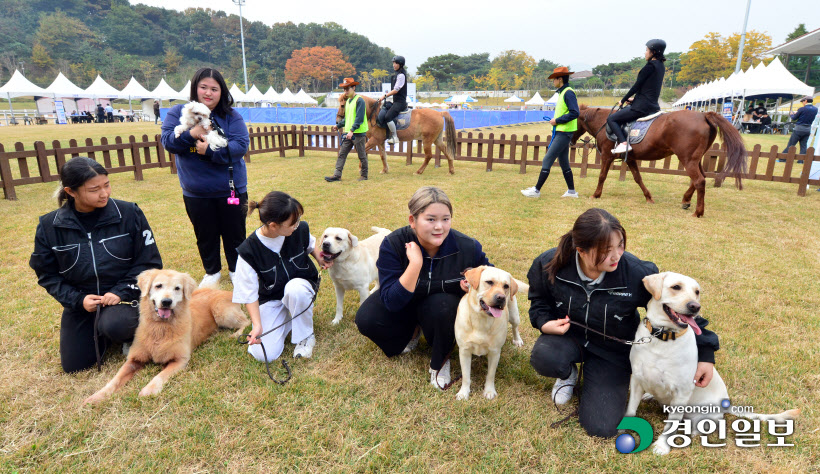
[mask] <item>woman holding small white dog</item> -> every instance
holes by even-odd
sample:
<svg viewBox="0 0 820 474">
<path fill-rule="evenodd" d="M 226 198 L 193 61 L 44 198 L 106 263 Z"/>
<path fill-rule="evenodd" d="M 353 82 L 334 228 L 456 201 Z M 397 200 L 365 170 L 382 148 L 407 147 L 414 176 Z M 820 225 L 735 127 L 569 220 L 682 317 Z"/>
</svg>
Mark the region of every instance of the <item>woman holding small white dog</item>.
<svg viewBox="0 0 820 474">
<path fill-rule="evenodd" d="M 287 334 L 291 332 L 291 341 L 295 343 L 294 357 L 311 358 L 315 342 L 313 327 L 313 304 L 319 281 L 318 271 L 307 256 L 312 255 L 323 269 L 333 264 L 324 262 L 316 245 L 316 238 L 310 234 L 308 224 L 299 220 L 304 212 L 302 205 L 286 193 L 275 191 L 266 195 L 262 202 L 249 202 L 249 210 L 258 209 L 262 225 L 237 248 L 239 254 L 234 279 L 233 303 L 245 304 L 253 325 L 248 340 L 248 352 L 259 361 L 273 361 L 281 355 Z M 263 351 L 260 342 L 266 347 Z M 269 334 L 261 335 L 272 330 Z"/>
<path fill-rule="evenodd" d="M 416 347 L 422 332 L 433 350 L 429 367 L 431 385 L 441 388 L 450 382 L 450 363 L 448 356 L 455 344 L 455 321 L 458 305 L 467 288 L 462 272 L 467 268 L 490 265 L 479 242 L 451 228 L 453 209 L 449 199 L 441 189 L 429 186 L 416 190 L 409 203 L 409 225 L 393 232 L 385 238 L 381 245 L 377 262 L 380 288 L 366 299 L 357 312 L 355 320 L 360 332 L 371 340 L 389 357 L 409 352 Z"/>
<path fill-rule="evenodd" d="M 162 145 L 176 156 L 176 164 L 186 210 L 195 232 L 197 245 L 206 275 L 199 286 L 209 286 L 218 283 L 221 277 L 220 239 L 223 246 L 231 277 L 235 270 L 237 258 L 236 248 L 246 238 L 247 194 L 247 175 L 244 157 L 249 144 L 248 130 L 244 120 L 232 107 L 234 103 L 222 75 L 214 68 L 202 68 L 196 72 L 191 82 L 190 100 L 202 103 L 210 110 L 211 127 L 227 139 L 228 145 L 215 151 L 209 146 L 206 135 L 211 131 L 197 125 L 176 137 L 174 130 L 179 124 L 184 105 L 178 105 L 170 109 L 162 125 Z"/>
<path fill-rule="evenodd" d="M 579 422 L 589 435 L 603 437 L 615 436 L 626 409 L 631 371 L 629 355 L 632 346 L 614 339 L 630 341 L 634 338 L 640 319 L 638 308 L 644 307 L 652 297 L 641 282 L 645 276 L 658 273 L 658 268 L 654 263 L 641 260 L 626 251 L 626 232 L 617 219 L 605 210 L 592 208 L 578 217 L 571 231 L 561 237 L 558 247 L 548 250 L 535 259 L 528 273 L 531 324 L 541 332 L 532 349 L 531 364 L 540 375 L 556 378 L 551 397 L 559 405 L 568 403 L 579 378 L 577 363 L 583 363 L 583 386 L 579 402 Z M 698 365 L 694 383 L 702 387 L 707 386 L 712 378 L 715 351 L 719 348 L 718 335 L 703 328 L 702 333 L 696 337 L 698 348 Z M 698 327 L 704 328 L 708 321 L 697 316 Z"/>
</svg>

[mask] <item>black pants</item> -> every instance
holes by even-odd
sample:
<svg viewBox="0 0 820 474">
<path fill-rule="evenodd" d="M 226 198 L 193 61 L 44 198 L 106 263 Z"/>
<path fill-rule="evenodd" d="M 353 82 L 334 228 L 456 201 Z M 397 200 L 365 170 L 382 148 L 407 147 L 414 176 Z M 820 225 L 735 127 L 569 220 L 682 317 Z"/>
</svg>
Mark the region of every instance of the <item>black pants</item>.
<svg viewBox="0 0 820 474">
<path fill-rule="evenodd" d="M 386 110 L 383 121 L 386 127 L 387 122 L 394 121 L 397 116 L 403 111 L 407 108 L 406 102 L 396 102 L 394 101 L 391 107 Z"/>
<path fill-rule="evenodd" d="M 542 334 L 535 342 L 531 355 L 530 363 L 539 374 L 547 377 L 564 379 L 570 376 L 572 364 L 583 361 L 583 386 L 580 392 L 579 415 L 579 422 L 589 435 L 608 438 L 617 435 L 617 426 L 624 416 L 628 399 L 629 384 L 631 372 L 628 364 L 618 364 L 595 355 L 591 351 L 583 349 L 568 336 L 548 335 Z"/>
<path fill-rule="evenodd" d="M 239 193 L 240 205 L 232 205 L 227 203 L 227 198 L 196 198 L 183 196 L 187 214 L 193 226 L 197 241 L 197 246 L 206 274 L 215 274 L 221 271 L 220 244 L 221 239 L 230 272 L 235 271 L 238 254 L 236 248 L 246 239 L 246 224 L 248 193 Z"/>
<path fill-rule="evenodd" d="M 807 125 L 797 124 L 790 138 L 786 147 L 786 152 L 791 147 L 799 143 L 799 154 L 805 155 L 807 150 L 808 139 L 811 133 L 811 128 Z"/>
<path fill-rule="evenodd" d="M 362 133 L 358 134 L 354 134 L 352 140 L 348 140 L 345 135 L 342 139 L 333 176 L 341 177 L 344 166 L 348 155 L 352 148 L 356 149 L 361 166 L 361 177 L 368 178 L 368 165 L 367 154 L 365 150 L 367 139 L 366 135 Z"/>
<path fill-rule="evenodd" d="M 60 351 L 62 368 L 67 373 L 80 371 L 93 367 L 96 363 L 96 354 L 93 336 L 95 313 L 65 308 L 62 315 L 60 333 Z M 139 314 L 138 309 L 124 304 L 113 305 L 101 308 L 98 324 L 99 346 L 100 355 L 103 356 L 109 345 L 128 342 L 132 342 L 139 320 Z"/>
<path fill-rule="evenodd" d="M 355 321 L 361 334 L 369 338 L 389 357 L 399 355 L 413 336 L 416 326 L 420 325 L 425 338 L 432 349 L 430 368 L 439 371 L 455 345 L 454 325 L 458 306 L 462 296 L 446 293 L 436 293 L 418 301 L 413 301 L 399 312 L 389 312 L 380 299 L 380 289 L 366 299 L 357 312 Z"/>
<path fill-rule="evenodd" d="M 630 107 L 626 107 L 608 116 L 607 123 L 618 139 L 618 143 L 626 142 L 627 140 L 621 128 L 623 124 L 636 120 L 649 114 L 634 110 Z"/>
<path fill-rule="evenodd" d="M 543 159 L 542 166 L 536 187 L 539 191 L 548 178 L 552 166 L 557 158 L 563 173 L 568 190 L 574 190 L 574 181 L 569 161 L 569 149 L 571 138 L 574 133 L 568 132 L 560 132 L 556 131 L 553 136 L 549 147 Z"/>
</svg>

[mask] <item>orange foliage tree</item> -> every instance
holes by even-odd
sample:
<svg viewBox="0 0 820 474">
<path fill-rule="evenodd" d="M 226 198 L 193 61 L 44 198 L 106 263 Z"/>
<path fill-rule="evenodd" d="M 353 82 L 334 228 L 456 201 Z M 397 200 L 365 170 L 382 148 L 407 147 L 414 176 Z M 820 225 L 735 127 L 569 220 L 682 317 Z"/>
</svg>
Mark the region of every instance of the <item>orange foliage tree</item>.
<svg viewBox="0 0 820 474">
<path fill-rule="evenodd" d="M 286 61 L 285 75 L 286 79 L 295 84 L 313 84 L 313 90 L 317 91 L 320 85 L 332 88 L 336 87 L 335 82 L 341 82 L 340 78 L 353 76 L 356 71 L 353 65 L 347 61 L 347 57 L 336 47 L 329 46 L 327 47 L 309 47 L 293 51 L 290 59 Z"/>
</svg>

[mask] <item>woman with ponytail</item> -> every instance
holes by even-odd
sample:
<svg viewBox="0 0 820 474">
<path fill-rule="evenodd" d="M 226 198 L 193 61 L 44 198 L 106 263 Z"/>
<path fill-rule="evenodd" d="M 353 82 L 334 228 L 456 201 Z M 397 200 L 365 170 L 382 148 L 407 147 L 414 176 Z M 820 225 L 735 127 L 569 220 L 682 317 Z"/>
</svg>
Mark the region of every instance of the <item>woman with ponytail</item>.
<svg viewBox="0 0 820 474">
<path fill-rule="evenodd" d="M 139 289 L 136 285 L 136 277 L 144 270 L 163 267 L 153 233 L 141 209 L 134 203 L 111 199 L 112 192 L 106 169 L 90 157 L 76 157 L 64 164 L 60 171 L 60 186 L 56 194 L 58 209 L 40 217 L 35 237 L 35 245 L 29 264 L 37 275 L 39 284 L 64 307 L 60 331 L 60 356 L 63 370 L 68 373 L 86 369 L 99 362 L 111 343 L 124 343 L 124 352 L 133 338 L 140 318 L 136 304 L 139 299 Z"/>
<path fill-rule="evenodd" d="M 557 247 L 544 252 L 535 259 L 528 273 L 531 324 L 542 333 L 533 346 L 530 363 L 540 375 L 556 378 L 551 397 L 559 405 L 568 403 L 579 380 L 578 362 L 582 363 L 584 383 L 579 398 L 579 422 L 590 436 L 614 437 L 625 412 L 631 372 L 629 356 L 631 346 L 601 335 L 632 341 L 640 321 L 639 307 L 645 308 L 651 296 L 642 283 L 644 277 L 658 272 L 658 267 L 652 262 L 644 261 L 625 251 L 627 238 L 625 229 L 615 217 L 605 210 L 592 208 L 586 211 L 577 218 L 571 231 L 562 236 Z M 695 379 L 698 386 L 705 387 L 711 379 L 715 352 L 719 347 L 717 334 L 703 328 L 701 335 L 696 336 L 699 362 Z M 697 321 L 701 329 L 709 322 L 698 316 Z"/>
</svg>

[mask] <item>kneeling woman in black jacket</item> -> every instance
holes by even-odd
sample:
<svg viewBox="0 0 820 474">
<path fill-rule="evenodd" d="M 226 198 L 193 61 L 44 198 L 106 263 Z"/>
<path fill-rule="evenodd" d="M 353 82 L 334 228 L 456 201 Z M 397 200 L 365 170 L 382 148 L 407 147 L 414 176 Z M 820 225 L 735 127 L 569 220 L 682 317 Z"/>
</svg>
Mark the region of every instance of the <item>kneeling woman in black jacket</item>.
<svg viewBox="0 0 820 474">
<path fill-rule="evenodd" d="M 136 284 L 137 275 L 147 269 L 163 267 L 153 233 L 143 213 L 136 204 L 113 199 L 107 171 L 93 159 L 78 156 L 67 162 L 60 171 L 61 187 L 57 196 L 59 208 L 41 217 L 36 232 L 34 249 L 29 263 L 38 276 L 38 283 L 64 307 L 60 332 L 60 349 L 62 368 L 69 373 L 90 368 L 104 353 L 109 343 L 128 343 L 133 339 L 139 319 L 137 304 L 140 292 Z"/>
<path fill-rule="evenodd" d="M 536 258 L 528 273 L 531 324 L 542 333 L 535 343 L 531 356 L 531 364 L 540 375 L 557 379 L 551 394 L 557 405 L 569 402 L 578 379 L 577 363 L 582 362 L 584 381 L 579 403 L 579 421 L 589 435 L 612 438 L 625 413 L 631 372 L 629 357 L 631 346 L 600 334 L 629 341 L 633 340 L 640 320 L 639 307 L 645 308 L 652 295 L 644 287 L 642 278 L 659 272 L 655 263 L 641 260 L 626 251 L 626 232 L 618 220 L 605 210 L 592 208 L 578 217 L 571 231 L 561 237 L 558 247 L 547 251 Z M 697 386 L 706 387 L 712 378 L 715 351 L 719 348 L 717 335 L 704 329 L 697 338 L 698 364 L 695 378 Z M 702 329 L 708 322 L 698 316 L 697 324 Z"/>
</svg>

